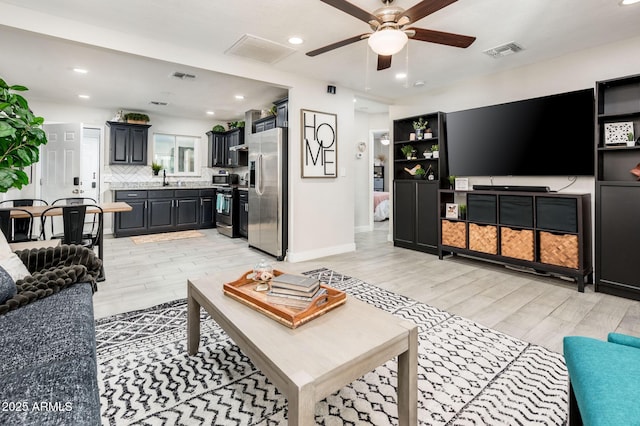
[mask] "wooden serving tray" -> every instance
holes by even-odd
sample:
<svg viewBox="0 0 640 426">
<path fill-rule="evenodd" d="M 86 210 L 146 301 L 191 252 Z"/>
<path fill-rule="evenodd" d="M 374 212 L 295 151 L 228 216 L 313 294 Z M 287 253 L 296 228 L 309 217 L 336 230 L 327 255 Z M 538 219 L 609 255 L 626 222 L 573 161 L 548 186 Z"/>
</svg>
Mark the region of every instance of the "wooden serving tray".
<svg viewBox="0 0 640 426">
<path fill-rule="evenodd" d="M 346 302 L 346 293 L 328 286 L 321 284 L 322 288 L 326 289 L 327 294 L 320 296 L 305 309 L 297 309 L 292 307 L 274 304 L 267 301 L 266 292 L 260 292 L 253 290 L 258 283 L 248 276 L 254 272 L 249 270 L 237 280 L 223 285 L 223 289 L 224 293 L 286 326 L 293 329 L 318 317 Z M 274 269 L 274 277 L 284 273 Z"/>
</svg>

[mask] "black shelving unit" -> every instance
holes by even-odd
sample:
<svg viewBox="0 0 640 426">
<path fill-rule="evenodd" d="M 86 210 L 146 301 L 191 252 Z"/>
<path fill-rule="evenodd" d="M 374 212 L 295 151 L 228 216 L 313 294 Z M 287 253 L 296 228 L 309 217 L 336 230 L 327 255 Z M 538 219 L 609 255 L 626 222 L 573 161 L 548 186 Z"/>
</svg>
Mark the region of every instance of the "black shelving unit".
<svg viewBox="0 0 640 426">
<path fill-rule="evenodd" d="M 426 114 L 395 120 L 393 128 L 393 160 L 394 196 L 393 204 L 394 212 L 394 245 L 402 247 L 434 254 L 438 254 L 438 190 L 442 182 L 446 182 L 447 175 L 446 158 L 446 147 L 444 143 L 444 128 L 445 114 L 440 112 Z M 421 118 L 427 121 L 432 137 L 420 139 L 411 139 L 410 135 L 415 132 L 412 124 Z M 420 178 L 411 175 L 404 169 L 412 169 L 418 165 L 423 169 L 432 171 L 431 177 Z M 416 151 L 415 158 L 407 159 L 401 150 L 404 145 L 411 145 Z M 435 145 L 439 145 L 439 156 L 435 158 L 424 158 L 423 151 L 432 152 L 431 148 Z"/>
<path fill-rule="evenodd" d="M 598 142 L 596 154 L 597 163 L 596 188 L 596 255 L 595 290 L 614 295 L 640 300 L 640 265 L 635 258 L 640 242 L 640 183 L 632 171 L 640 162 L 640 143 L 637 142 L 640 135 L 640 74 L 620 78 L 596 82 L 597 115 L 596 132 Z M 608 123 L 631 123 L 636 142 L 630 147 L 623 141 L 616 145 L 609 144 L 605 128 Z"/>
</svg>

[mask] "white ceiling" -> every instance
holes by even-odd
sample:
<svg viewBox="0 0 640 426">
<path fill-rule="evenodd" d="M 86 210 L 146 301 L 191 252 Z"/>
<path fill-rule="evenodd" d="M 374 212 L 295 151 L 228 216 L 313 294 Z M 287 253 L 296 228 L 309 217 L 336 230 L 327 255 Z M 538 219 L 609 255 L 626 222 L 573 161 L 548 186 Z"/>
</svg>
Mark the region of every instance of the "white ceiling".
<svg viewBox="0 0 640 426">
<path fill-rule="evenodd" d="M 276 70 L 305 75 L 353 89 L 361 94 L 355 106 L 371 113 L 380 111 L 380 104 L 366 99 L 370 98 L 391 103 L 466 79 L 514 68 L 584 49 L 640 35 L 640 4 L 621 7 L 618 0 L 460 0 L 414 24 L 419 27 L 474 36 L 478 38 L 467 50 L 411 40 L 406 49 L 394 56 L 391 69 L 375 72 L 375 56 L 368 49 L 364 40 L 312 58 L 305 55 L 307 51 L 369 31 L 367 24 L 318 0 L 163 0 L 67 0 L 63 3 L 46 0 L 0 0 L 0 15 L 4 4 L 150 39 L 154 42 L 198 50 L 204 53 L 222 54 L 243 36 L 249 34 L 284 45 L 291 35 L 302 37 L 305 41 L 293 53 L 271 65 Z M 286 89 L 269 84 L 108 50 L 0 26 L 0 76 L 9 83 L 29 86 L 29 98 L 76 103 L 115 110 L 120 109 L 203 119 L 204 110 L 215 110 L 215 119 L 225 121 L 240 118 L 245 110 L 268 108 L 272 101 L 286 95 Z M 524 50 L 516 54 L 495 59 L 483 54 L 484 50 L 509 42 L 517 42 Z M 381 0 L 350 0 L 352 4 L 371 12 L 382 5 Z M 169 77 L 175 70 L 197 75 L 193 82 Z M 408 9 L 419 0 L 396 0 L 393 4 Z M 80 65 L 90 70 L 88 74 L 79 77 L 69 70 Z M 169 102 L 167 107 L 150 106 L 149 101 Z M 400 72 L 408 73 L 408 80 L 396 80 L 395 75 Z M 92 97 L 88 100 L 78 100 L 76 95 L 85 92 Z M 234 94 L 244 94 L 245 101 L 234 100 Z M 425 83 L 420 87 L 413 86 L 418 79 Z"/>
</svg>

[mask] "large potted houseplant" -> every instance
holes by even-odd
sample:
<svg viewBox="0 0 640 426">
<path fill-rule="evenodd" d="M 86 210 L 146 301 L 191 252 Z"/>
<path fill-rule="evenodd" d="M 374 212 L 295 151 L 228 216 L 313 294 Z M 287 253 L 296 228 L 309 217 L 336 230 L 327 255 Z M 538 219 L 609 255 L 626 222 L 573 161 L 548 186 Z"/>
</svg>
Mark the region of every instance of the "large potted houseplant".
<svg viewBox="0 0 640 426">
<path fill-rule="evenodd" d="M 16 92 L 28 91 L 26 87 L 18 85 L 9 86 L 4 80 L 0 78 L 0 192 L 5 192 L 12 188 L 20 189 L 24 185 L 29 184 L 28 175 L 24 172 L 24 168 L 39 161 L 39 146 L 47 143 L 45 132 L 41 129 L 44 119 L 33 114 L 29 107 L 26 99 Z"/>
</svg>

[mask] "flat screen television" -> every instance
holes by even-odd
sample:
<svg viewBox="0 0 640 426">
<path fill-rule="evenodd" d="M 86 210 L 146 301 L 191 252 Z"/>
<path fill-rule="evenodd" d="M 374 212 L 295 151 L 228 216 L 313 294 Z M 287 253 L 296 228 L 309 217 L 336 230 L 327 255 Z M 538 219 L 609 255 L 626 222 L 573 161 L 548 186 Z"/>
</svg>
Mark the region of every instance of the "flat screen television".
<svg viewBox="0 0 640 426">
<path fill-rule="evenodd" d="M 446 114 L 446 143 L 449 175 L 460 176 L 594 176 L 594 152 L 595 148 L 594 125 L 594 89 L 586 89 L 548 96 L 455 112 Z"/>
</svg>

